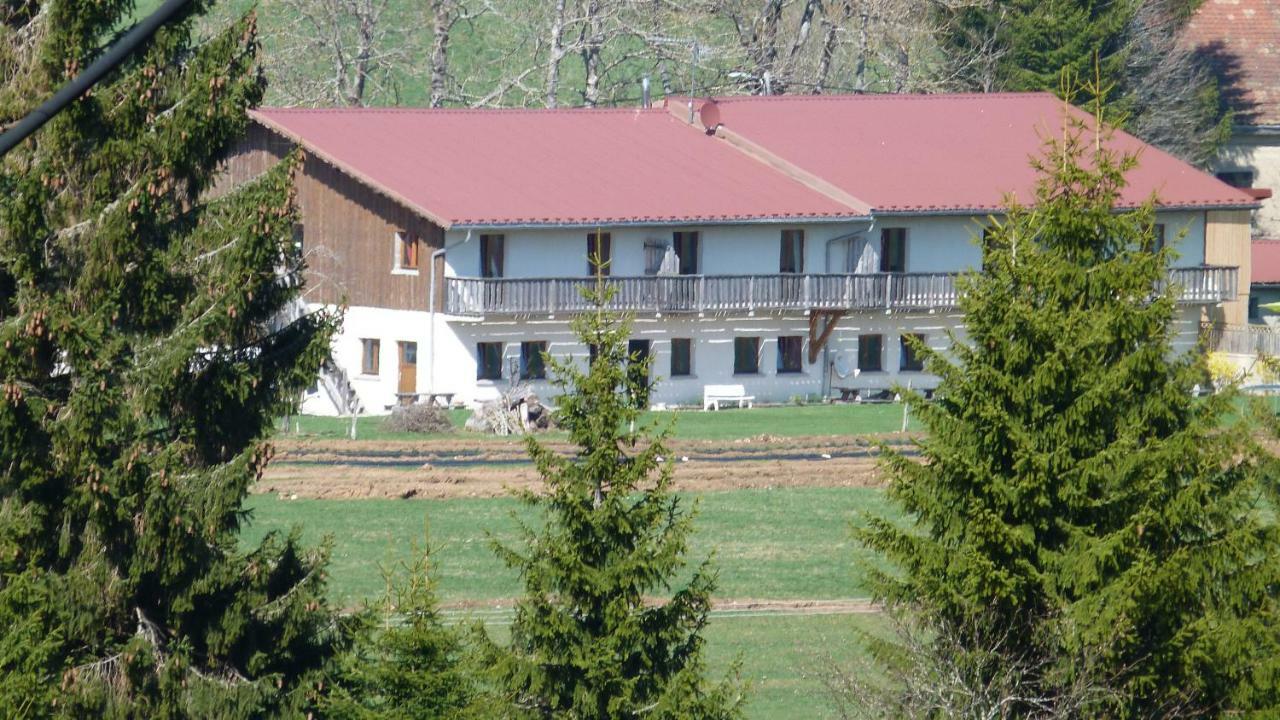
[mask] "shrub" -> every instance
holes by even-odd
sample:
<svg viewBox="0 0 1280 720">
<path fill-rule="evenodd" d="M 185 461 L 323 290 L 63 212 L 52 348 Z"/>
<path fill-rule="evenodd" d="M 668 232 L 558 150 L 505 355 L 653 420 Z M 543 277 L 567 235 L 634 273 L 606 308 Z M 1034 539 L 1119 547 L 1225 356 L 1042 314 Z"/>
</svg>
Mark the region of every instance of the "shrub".
<svg viewBox="0 0 1280 720">
<path fill-rule="evenodd" d="M 394 432 L 425 433 L 444 433 L 453 431 L 455 427 L 446 409 L 437 405 L 416 404 L 408 406 L 395 408 L 384 424 L 386 430 Z"/>
</svg>

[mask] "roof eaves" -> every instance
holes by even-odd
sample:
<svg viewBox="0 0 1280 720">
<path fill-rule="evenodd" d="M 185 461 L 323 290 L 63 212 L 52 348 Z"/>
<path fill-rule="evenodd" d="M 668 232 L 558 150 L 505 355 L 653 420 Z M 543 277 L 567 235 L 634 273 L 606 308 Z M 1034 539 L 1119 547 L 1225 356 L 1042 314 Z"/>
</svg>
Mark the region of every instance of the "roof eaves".
<svg viewBox="0 0 1280 720">
<path fill-rule="evenodd" d="M 866 221 L 872 219 L 869 214 L 770 215 L 748 216 L 679 216 L 624 218 L 588 218 L 540 219 L 532 218 L 492 219 L 478 218 L 454 219 L 450 229 L 461 230 L 479 230 L 498 229 L 511 230 L 536 229 L 615 227 L 675 227 L 699 225 L 803 224 L 833 224 Z"/>
<path fill-rule="evenodd" d="M 990 205 L 988 206 L 894 206 L 875 208 L 873 213 L 878 217 L 949 216 L 960 216 L 982 214 L 1005 213 L 1009 207 L 1002 205 Z M 1256 202 L 1245 204 L 1214 202 L 1193 202 L 1158 204 L 1154 207 L 1157 211 L 1176 210 L 1250 210 L 1259 208 L 1261 204 Z M 1116 204 L 1114 209 L 1118 211 L 1133 210 L 1139 208 L 1140 204 L 1126 204 Z"/>
<path fill-rule="evenodd" d="M 296 133 L 257 110 L 250 110 L 249 114 L 252 119 L 273 131 L 297 143 L 319 159 L 333 166 L 374 191 L 385 196 L 418 214 L 444 230 L 452 229 L 453 224 L 442 216 L 406 198 L 402 195 L 381 184 L 337 158 L 310 143 L 302 136 Z"/>
</svg>

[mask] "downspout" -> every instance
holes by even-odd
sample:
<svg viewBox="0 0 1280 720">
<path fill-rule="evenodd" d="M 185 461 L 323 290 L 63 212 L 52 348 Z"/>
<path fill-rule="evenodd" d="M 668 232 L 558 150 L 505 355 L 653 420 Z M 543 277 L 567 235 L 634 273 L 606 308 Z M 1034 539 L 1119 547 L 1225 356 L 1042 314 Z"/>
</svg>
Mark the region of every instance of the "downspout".
<svg viewBox="0 0 1280 720">
<path fill-rule="evenodd" d="M 447 244 L 431 253 L 430 258 L 430 271 L 428 303 L 429 307 L 428 375 L 428 392 L 435 392 L 435 371 L 436 363 L 435 324 L 437 311 L 436 306 L 436 280 L 435 265 L 437 258 L 442 258 L 451 247 L 457 247 L 468 243 L 472 236 L 472 230 L 468 229 L 465 238 L 461 241 L 451 246 Z M 442 266 L 442 277 L 444 269 Z"/>
<path fill-rule="evenodd" d="M 820 391 L 823 402 L 830 396 L 832 380 L 832 366 L 830 358 L 830 346 L 827 342 L 822 349 L 822 382 Z M 828 249 L 831 243 L 843 240 L 850 239 L 857 235 L 872 233 L 876 224 L 876 219 L 873 215 L 865 230 L 851 232 L 827 240 Z"/>
</svg>

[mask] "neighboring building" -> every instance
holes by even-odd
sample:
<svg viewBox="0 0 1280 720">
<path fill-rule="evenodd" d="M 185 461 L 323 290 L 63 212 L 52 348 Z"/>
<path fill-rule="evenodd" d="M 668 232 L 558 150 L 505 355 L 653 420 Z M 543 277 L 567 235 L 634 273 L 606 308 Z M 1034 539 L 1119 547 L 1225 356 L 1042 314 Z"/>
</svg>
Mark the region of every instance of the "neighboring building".
<svg viewBox="0 0 1280 720">
<path fill-rule="evenodd" d="M 1233 113 L 1232 135 L 1214 164 L 1214 171 L 1220 178 L 1236 187 L 1251 190 L 1263 203 L 1254 218 L 1254 236 L 1266 238 L 1280 238 L 1280 199 L 1272 196 L 1272 190 L 1280 187 L 1280 0 L 1205 0 L 1187 23 L 1186 36 L 1191 45 L 1211 62 L 1218 76 L 1224 98 Z"/>
<path fill-rule="evenodd" d="M 1274 258 L 1274 242 L 1280 242 L 1280 198 L 1273 194 L 1280 185 L 1280 0 L 1205 0 L 1187 24 L 1186 37 L 1193 47 L 1211 62 L 1218 76 L 1224 97 L 1233 113 L 1232 135 L 1220 152 L 1214 164 L 1214 171 L 1220 179 L 1245 190 L 1262 202 L 1253 219 L 1254 250 L 1254 260 Z M 1256 323 L 1274 316 L 1266 311 L 1256 311 L 1257 307 L 1277 299 L 1276 279 L 1260 280 L 1270 273 L 1266 271 L 1254 276 L 1254 286 L 1251 290 L 1249 320 Z"/>
<path fill-rule="evenodd" d="M 1252 244 L 1251 285 L 1248 313 L 1250 323 L 1265 325 L 1272 327 L 1280 327 L 1280 313 L 1261 306 L 1280 301 L 1280 240 L 1254 240 Z"/>
<path fill-rule="evenodd" d="M 584 305 L 577 291 L 593 276 L 592 256 L 604 256 L 617 307 L 636 312 L 632 350 L 650 354 L 661 382 L 653 403 L 698 404 L 706 384 L 740 384 L 761 403 L 856 388 L 861 395 L 899 383 L 925 388 L 934 384 L 902 338 L 915 334 L 934 347 L 946 347 L 948 331 L 963 331 L 956 305 L 955 274 L 980 263 L 977 235 L 1010 198 L 1031 201 L 1036 176 L 1028 161 L 1042 149 L 1042 138 L 1060 135 L 1064 111 L 1087 117 L 1047 94 L 755 97 L 669 103 L 667 108 L 595 110 L 261 110 L 243 147 L 227 162 L 230 182 L 248 180 L 297 145 L 306 153 L 299 184 L 309 303 L 350 306 L 333 355 L 347 382 L 327 378 L 306 409 L 333 413 L 348 383 L 365 411 L 382 412 L 410 393 L 446 392 L 467 403 L 493 398 L 514 376 L 549 394 L 539 353 L 588 358 L 567 324 Z M 1182 347 L 1190 347 L 1203 320 L 1245 322 L 1250 215 L 1255 199 L 1121 132 L 1112 141 L 1118 149 L 1143 152 L 1122 202 L 1133 207 L 1156 193 L 1161 236 L 1180 253 L 1173 279 L 1183 290 L 1178 321 Z"/>
</svg>

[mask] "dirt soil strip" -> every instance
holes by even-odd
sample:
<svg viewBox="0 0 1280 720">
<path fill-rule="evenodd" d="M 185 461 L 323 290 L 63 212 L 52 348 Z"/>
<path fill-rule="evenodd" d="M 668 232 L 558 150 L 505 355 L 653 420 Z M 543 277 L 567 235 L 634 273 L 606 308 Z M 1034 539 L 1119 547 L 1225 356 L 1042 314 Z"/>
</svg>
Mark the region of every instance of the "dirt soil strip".
<svg viewBox="0 0 1280 720">
<path fill-rule="evenodd" d="M 414 442 L 394 441 L 298 440 L 276 441 L 276 454 L 255 490 L 288 499 L 303 498 L 349 499 L 360 498 L 428 498 L 499 497 L 514 489 L 538 490 L 543 486 L 520 441 L 482 443 L 449 439 Z M 672 441 L 667 460 L 675 466 L 676 489 L 694 491 L 790 487 L 873 487 L 882 484 L 878 469 L 878 441 L 911 453 L 910 437 L 896 434 L 877 437 L 817 437 L 779 438 L 768 436 L 728 441 Z M 575 450 L 565 442 L 547 444 L 567 456 Z"/>
<path fill-rule="evenodd" d="M 716 599 L 709 615 L 714 618 L 735 618 L 773 616 L 806 616 L 829 615 L 871 614 L 881 612 L 882 607 L 868 599 L 813 600 L 809 599 L 792 600 L 788 599 Z M 469 620 L 482 620 L 488 624 L 504 625 L 511 622 L 515 599 L 498 599 L 489 601 L 469 601 L 440 604 L 440 610 L 447 622 L 463 622 Z"/>
</svg>

